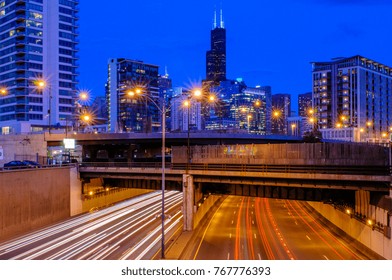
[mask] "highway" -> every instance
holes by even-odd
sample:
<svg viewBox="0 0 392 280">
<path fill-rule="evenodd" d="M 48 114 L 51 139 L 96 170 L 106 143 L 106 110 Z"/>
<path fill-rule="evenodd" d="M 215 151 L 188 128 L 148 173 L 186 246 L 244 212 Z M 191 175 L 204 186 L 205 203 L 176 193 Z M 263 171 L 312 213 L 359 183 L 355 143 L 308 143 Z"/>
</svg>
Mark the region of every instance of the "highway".
<svg viewBox="0 0 392 280">
<path fill-rule="evenodd" d="M 228 196 L 216 211 L 209 222 L 198 234 L 192 247 L 188 250 L 186 258 L 198 260 L 297 260 L 345 260 L 368 259 L 370 258 L 357 250 L 347 240 L 344 236 L 339 236 L 333 232 L 306 208 L 304 202 L 289 200 L 284 200 L 260 198 Z"/>
<path fill-rule="evenodd" d="M 49 260 L 86 260 L 91 259 L 95 260 L 104 259 L 114 260 L 119 259 L 150 259 L 160 251 L 161 241 L 161 192 L 155 192 L 122 202 L 110 207 L 71 218 L 64 221 L 0 244 L 0 259 Z M 165 240 L 169 240 L 173 234 L 182 228 L 182 215 L 181 211 L 182 199 L 182 192 L 167 191 L 165 195 Z"/>
</svg>

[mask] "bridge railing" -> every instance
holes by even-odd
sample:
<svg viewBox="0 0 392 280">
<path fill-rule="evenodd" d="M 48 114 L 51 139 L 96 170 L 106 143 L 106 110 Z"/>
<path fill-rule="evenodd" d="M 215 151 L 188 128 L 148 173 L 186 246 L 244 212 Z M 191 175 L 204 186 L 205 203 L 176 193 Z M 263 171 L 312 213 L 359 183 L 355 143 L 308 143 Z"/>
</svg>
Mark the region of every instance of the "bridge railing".
<svg viewBox="0 0 392 280">
<path fill-rule="evenodd" d="M 386 176 L 390 175 L 389 166 L 376 166 L 372 165 L 366 166 L 356 166 L 316 165 L 277 165 L 255 164 L 229 164 L 225 163 L 219 164 L 204 163 L 206 164 L 196 163 L 187 164 L 179 163 L 166 163 L 165 168 L 175 170 L 193 170 L 216 171 L 250 172 L 273 173 L 303 173 L 326 174 L 341 174 L 364 175 L 371 175 Z M 87 163 L 82 163 L 79 167 L 112 168 L 130 168 L 161 169 L 161 162 L 89 162 Z"/>
</svg>

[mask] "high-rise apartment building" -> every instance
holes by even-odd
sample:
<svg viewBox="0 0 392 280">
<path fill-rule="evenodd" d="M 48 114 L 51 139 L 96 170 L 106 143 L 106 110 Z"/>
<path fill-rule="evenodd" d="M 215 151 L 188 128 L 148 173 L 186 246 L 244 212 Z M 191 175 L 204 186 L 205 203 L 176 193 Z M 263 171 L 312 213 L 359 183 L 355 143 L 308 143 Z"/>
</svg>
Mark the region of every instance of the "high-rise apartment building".
<svg viewBox="0 0 392 280">
<path fill-rule="evenodd" d="M 63 127 L 73 119 L 74 113 L 74 105 L 76 93 L 77 76 L 78 14 L 78 8 L 79 0 L 10 0 L 0 1 L 0 87 L 2 88 L 0 98 L 0 125 L 2 134 L 17 133 L 23 133 L 46 130 L 52 127 Z"/>
<path fill-rule="evenodd" d="M 272 95 L 272 112 L 271 116 L 272 120 L 271 126 L 272 134 L 282 134 L 287 135 L 288 133 L 287 120 L 291 115 L 291 98 L 290 94 L 276 94 Z"/>
<path fill-rule="evenodd" d="M 313 104 L 315 111 L 317 126 L 323 133 L 323 138 L 330 138 L 351 141 L 379 141 L 386 140 L 392 125 L 392 68 L 376 61 L 358 55 L 347 58 L 341 58 L 328 62 L 314 62 L 312 75 L 313 79 Z"/>
<path fill-rule="evenodd" d="M 108 79 L 106 85 L 106 97 L 108 109 L 108 132 L 156 132 L 161 130 L 160 123 L 160 115 L 158 107 L 154 103 L 159 104 L 159 88 L 158 81 L 159 77 L 158 70 L 158 66 L 145 63 L 141 61 L 132 60 L 121 58 L 116 59 L 109 59 L 108 66 Z M 140 89 L 142 94 L 136 94 L 133 96 L 129 96 L 129 91 L 134 91 Z"/>
<path fill-rule="evenodd" d="M 217 15 L 215 10 L 215 14 L 213 28 L 211 31 L 211 48 L 206 54 L 206 81 L 210 83 L 217 85 L 221 81 L 226 81 L 226 30 L 224 27 L 222 9 L 220 12 L 220 21 L 218 26 L 217 21 Z"/>
</svg>

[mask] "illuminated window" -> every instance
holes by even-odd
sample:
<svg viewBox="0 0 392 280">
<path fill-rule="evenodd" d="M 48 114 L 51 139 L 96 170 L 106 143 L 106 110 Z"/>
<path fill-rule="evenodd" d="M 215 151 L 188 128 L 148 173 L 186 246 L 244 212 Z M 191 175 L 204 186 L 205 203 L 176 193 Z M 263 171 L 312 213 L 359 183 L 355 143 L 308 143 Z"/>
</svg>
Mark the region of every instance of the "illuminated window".
<svg viewBox="0 0 392 280">
<path fill-rule="evenodd" d="M 5 135 L 10 134 L 10 127 L 2 127 L 2 134 Z"/>
</svg>

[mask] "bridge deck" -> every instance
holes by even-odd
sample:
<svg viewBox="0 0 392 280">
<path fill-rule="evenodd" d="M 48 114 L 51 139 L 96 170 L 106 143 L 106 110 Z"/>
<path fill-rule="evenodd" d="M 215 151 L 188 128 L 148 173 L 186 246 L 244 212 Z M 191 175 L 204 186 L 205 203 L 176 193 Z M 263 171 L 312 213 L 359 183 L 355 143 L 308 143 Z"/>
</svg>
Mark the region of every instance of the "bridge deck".
<svg viewBox="0 0 392 280">
<path fill-rule="evenodd" d="M 282 186 L 339 189 L 361 189 L 375 191 L 388 191 L 390 187 L 391 179 L 387 169 L 378 167 L 350 166 L 341 167 L 335 166 L 323 166 L 261 165 L 231 164 L 201 164 L 179 165 L 168 163 L 165 168 L 166 180 L 182 181 L 182 175 L 187 173 L 195 177 L 195 182 L 202 182 L 236 184 L 277 185 Z M 99 163 L 85 163 L 80 167 L 81 177 L 86 177 L 150 179 L 160 180 L 162 172 L 161 163 L 125 163 L 101 162 Z"/>
</svg>

